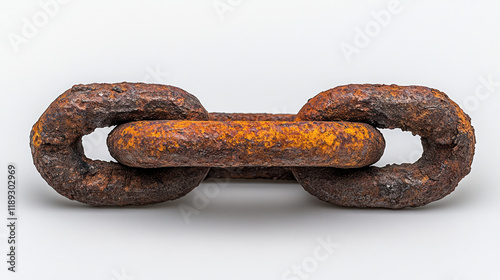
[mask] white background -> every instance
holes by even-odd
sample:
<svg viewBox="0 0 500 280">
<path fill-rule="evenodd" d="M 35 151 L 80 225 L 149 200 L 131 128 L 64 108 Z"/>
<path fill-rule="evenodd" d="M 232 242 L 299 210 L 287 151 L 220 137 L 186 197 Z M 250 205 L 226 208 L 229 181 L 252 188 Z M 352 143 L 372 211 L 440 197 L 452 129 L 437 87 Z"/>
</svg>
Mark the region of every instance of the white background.
<svg viewBox="0 0 500 280">
<path fill-rule="evenodd" d="M 498 1 L 402 1 L 392 9 L 386 1 L 239 1 L 235 0 L 159 1 L 69 1 L 43 8 L 49 0 L 35 1 L 2 1 L 0 5 L 0 25 L 1 159 L 0 224 L 0 279 L 421 279 L 457 280 L 470 279 L 500 279 L 500 211 L 498 179 L 498 136 L 500 81 L 500 5 Z M 374 83 L 429 86 L 445 92 L 471 116 L 477 138 L 476 154 L 471 172 L 451 195 L 424 207 L 399 211 L 379 209 L 350 209 L 328 205 L 311 196 L 296 183 L 246 182 L 214 182 L 202 184 L 196 191 L 178 200 L 148 207 L 96 208 L 71 201 L 59 195 L 42 179 L 33 166 L 29 146 L 29 131 L 40 115 L 56 97 L 75 83 L 139 81 L 176 85 L 197 96 L 208 111 L 296 113 L 307 100 L 323 90 L 349 83 Z M 6 257 L 6 170 L 8 161 L 18 166 L 18 273 L 7 272 Z M 412 162 L 422 149 L 410 133 L 386 133 L 388 145 L 383 162 Z M 179 210 L 182 205 L 196 206 L 192 200 L 209 191 L 217 192 L 208 199 L 208 205 L 186 219 Z M 104 132 L 91 134 L 85 144 L 87 153 L 98 155 L 104 151 Z M 317 246 L 328 240 L 335 244 L 329 252 Z M 356 53 L 345 54 L 340 46 L 356 48 Z M 293 266 L 301 267 L 303 274 L 292 274 Z M 376 15 L 390 15 L 377 23 Z M 320 261 L 315 254 L 316 250 L 323 250 Z"/>
</svg>

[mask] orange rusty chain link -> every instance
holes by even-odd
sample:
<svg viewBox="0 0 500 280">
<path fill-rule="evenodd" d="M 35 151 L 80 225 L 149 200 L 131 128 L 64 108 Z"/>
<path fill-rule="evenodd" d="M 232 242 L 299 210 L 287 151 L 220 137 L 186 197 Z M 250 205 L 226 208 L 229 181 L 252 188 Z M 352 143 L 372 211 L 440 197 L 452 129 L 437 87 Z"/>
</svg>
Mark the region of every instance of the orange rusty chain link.
<svg viewBox="0 0 500 280">
<path fill-rule="evenodd" d="M 59 96 L 42 115 L 31 131 L 30 142 L 34 163 L 43 178 L 59 193 L 71 199 L 97 206 L 110 205 L 144 205 L 175 199 L 185 195 L 207 177 L 295 179 L 310 193 L 322 200 L 341 206 L 399 208 L 420 206 L 439 199 L 453 191 L 461 179 L 469 173 L 474 153 L 475 135 L 468 116 L 442 92 L 421 86 L 355 85 L 341 86 L 321 93 L 308 101 L 297 115 L 285 114 L 244 114 L 208 113 L 194 96 L 176 87 L 162 85 L 135 83 L 77 85 Z M 424 151 L 422 157 L 413 164 L 396 164 L 379 167 L 368 166 L 380 159 L 385 146 L 384 138 L 376 128 L 400 128 L 420 135 Z M 88 159 L 84 154 L 81 138 L 95 128 L 118 125 L 108 136 L 108 147 L 112 155 L 119 163 Z"/>
<path fill-rule="evenodd" d="M 108 136 L 108 145 L 111 155 L 119 162 L 128 166 L 145 168 L 198 166 L 204 167 L 277 166 L 324 166 L 342 168 L 364 167 L 378 161 L 382 155 L 385 144 L 383 137 L 378 130 L 366 124 L 346 122 L 308 122 L 230 121 L 141 121 L 127 123 L 119 126 Z"/>
</svg>

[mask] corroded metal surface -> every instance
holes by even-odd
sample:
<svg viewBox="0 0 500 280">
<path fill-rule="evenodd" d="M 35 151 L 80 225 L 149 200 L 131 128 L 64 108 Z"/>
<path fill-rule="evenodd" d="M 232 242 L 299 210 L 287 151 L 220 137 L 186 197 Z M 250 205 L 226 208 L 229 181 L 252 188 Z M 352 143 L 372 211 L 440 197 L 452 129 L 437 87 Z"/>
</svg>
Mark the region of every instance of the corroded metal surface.
<svg viewBox="0 0 500 280">
<path fill-rule="evenodd" d="M 118 83 L 116 84 L 99 84 L 77 85 L 64 93 L 54 101 L 35 124 L 31 132 L 30 141 L 34 164 L 44 179 L 59 193 L 71 199 L 93 205 L 138 205 L 155 203 L 178 198 L 188 192 L 200 183 L 210 168 L 174 168 L 140 169 L 127 167 L 120 164 L 88 159 L 84 156 L 81 137 L 92 132 L 95 128 L 116 125 L 131 121 L 162 119 L 208 120 L 209 116 L 196 97 L 176 87 L 150 84 Z"/>
<path fill-rule="evenodd" d="M 257 113 L 232 113 L 210 112 L 209 115 L 210 120 L 217 121 L 294 121 L 297 116 L 294 114 L 279 114 Z"/>
<path fill-rule="evenodd" d="M 380 132 L 367 124 L 348 122 L 300 122 L 264 121 L 171 121 L 143 121 L 126 123 L 115 128 L 108 138 L 108 148 L 112 156 L 119 162 L 128 166 L 145 168 L 194 166 L 199 167 L 238 167 L 242 166 L 255 167 L 280 166 L 324 166 L 342 168 L 356 168 L 369 165 L 379 160 L 385 147 L 385 142 Z"/>
<path fill-rule="evenodd" d="M 313 120 L 318 121 L 350 121 L 367 123 L 380 128 L 399 128 L 420 135 L 424 150 L 421 158 L 413 164 L 389 165 L 381 168 L 373 167 L 345 170 L 346 169 L 296 167 L 292 168 L 295 177 L 307 191 L 325 201 L 343 206 L 397 208 L 420 206 L 439 199 L 453 191 L 460 180 L 470 172 L 474 151 L 475 141 L 474 130 L 467 115 L 445 94 L 437 90 L 419 86 L 373 85 L 347 85 L 325 91 L 310 100 L 297 115 L 297 121 Z"/>
<path fill-rule="evenodd" d="M 224 178 L 233 179 L 255 179 L 278 180 L 285 180 L 289 181 L 291 180 L 296 181 L 294 175 L 289 167 L 234 167 L 222 168 L 214 167 L 210 169 L 206 179 L 215 178 L 220 179 Z"/>
<path fill-rule="evenodd" d="M 256 179 L 279 180 L 291 180 L 295 181 L 292 171 L 286 167 L 232 167 L 224 168 L 212 167 L 209 172 L 206 179 L 213 178 L 245 179 Z M 209 112 L 210 120 L 219 121 L 294 121 L 297 115 L 293 114 L 279 114 L 257 113 L 227 113 L 215 112 L 210 114 Z"/>
</svg>

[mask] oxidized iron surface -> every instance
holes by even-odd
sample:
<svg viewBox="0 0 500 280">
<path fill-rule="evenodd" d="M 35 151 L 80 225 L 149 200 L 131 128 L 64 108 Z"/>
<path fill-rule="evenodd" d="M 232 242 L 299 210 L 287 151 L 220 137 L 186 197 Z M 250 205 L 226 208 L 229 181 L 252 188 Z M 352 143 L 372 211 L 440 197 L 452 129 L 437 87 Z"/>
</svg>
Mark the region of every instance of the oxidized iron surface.
<svg viewBox="0 0 500 280">
<path fill-rule="evenodd" d="M 228 167 L 226 168 L 212 167 L 207 175 L 206 179 L 212 178 L 247 179 L 259 179 L 282 180 L 291 180 L 296 181 L 290 168 L 288 167 Z M 246 113 L 225 113 L 215 112 L 210 114 L 209 112 L 210 120 L 219 121 L 294 121 L 297 115 L 293 114 L 286 114 Z"/>
<path fill-rule="evenodd" d="M 291 167 L 232 167 L 222 168 L 214 167 L 210 169 L 206 179 L 214 178 L 219 179 L 258 179 L 277 180 L 281 180 L 296 181 L 296 180 L 290 168 Z"/>
<path fill-rule="evenodd" d="M 30 140 L 34 163 L 44 179 L 63 196 L 93 205 L 139 205 L 155 203 L 178 198 L 193 189 L 205 178 L 240 178 L 297 179 L 307 191 L 325 201 L 343 206 L 397 208 L 420 206 L 441 198 L 454 190 L 460 180 L 470 172 L 475 143 L 474 130 L 467 115 L 443 93 L 436 90 L 418 86 L 352 85 L 338 87 L 321 93 L 309 101 L 296 116 L 291 114 L 242 114 L 208 113 L 194 96 L 176 87 L 149 84 L 119 83 L 81 85 L 75 86 L 56 99 L 43 114 L 31 131 Z M 377 131 L 368 125 L 383 128 L 400 128 L 421 136 L 424 153 L 415 164 L 389 165 L 383 168 L 371 167 L 344 169 L 329 167 L 312 167 L 313 159 L 296 159 L 289 154 L 279 164 L 292 166 L 275 167 L 265 160 L 266 153 L 276 156 L 285 138 L 264 136 L 256 129 L 265 121 L 272 126 L 266 131 L 289 136 L 290 131 L 282 130 L 282 122 L 338 122 L 347 124 L 342 133 L 354 128 L 353 136 L 366 128 L 368 143 L 356 136 L 343 143 L 347 146 L 358 143 L 371 145 L 364 157 L 357 158 L 368 165 L 380 156 L 384 145 L 371 144 L 384 142 Z M 169 124 L 169 128 L 181 125 L 205 123 L 212 130 L 206 135 L 208 139 L 225 141 L 221 144 L 203 143 L 204 128 L 194 125 L 194 130 L 188 126 L 181 128 L 190 139 L 182 139 L 182 132 L 168 132 L 164 137 L 175 136 L 177 141 L 157 146 L 158 150 L 181 144 L 186 147 L 173 153 L 184 158 L 184 163 L 209 166 L 207 162 L 201 163 L 197 148 L 187 146 L 202 143 L 203 149 L 215 149 L 207 158 L 226 168 L 196 167 L 134 168 L 119 164 L 87 159 L 84 154 L 81 137 L 99 127 L 117 125 L 134 126 L 134 122 L 144 120 Z M 305 152 L 308 146 L 321 151 L 319 158 L 338 155 L 329 153 L 320 141 L 311 146 L 293 142 L 290 148 Z M 231 153 L 217 155 L 217 147 L 233 148 L 236 154 L 248 156 L 255 150 L 263 156 L 248 160 L 231 158 Z M 143 144 L 149 143 L 154 134 L 152 127 L 146 127 L 135 140 L 139 149 L 148 149 Z M 295 123 L 291 135 L 299 142 L 307 138 Z M 110 149 L 114 149 L 123 135 L 110 136 Z M 326 128 L 323 135 L 318 135 L 319 139 L 331 138 Z M 347 155 L 340 153 L 341 161 L 353 161 Z M 359 147 L 354 146 L 345 150 L 359 152 Z M 168 164 L 179 165 L 179 162 L 168 159 Z M 222 131 L 227 133 L 227 137 L 216 136 Z M 347 122 L 366 123 L 355 128 L 356 124 Z M 252 136 L 248 144 L 245 135 Z M 235 146 L 228 145 L 232 141 L 237 141 Z M 169 157 L 160 153 L 162 160 Z M 265 166 L 254 166 L 255 161 Z M 160 135 L 166 127 L 160 126 Z M 340 159 L 329 159 L 334 163 Z M 238 136 L 239 131 L 247 132 Z M 169 122 L 157 120 L 177 120 Z M 321 127 L 325 123 L 315 123 Z"/>
<path fill-rule="evenodd" d="M 292 171 L 299 182 L 308 192 L 324 201 L 343 206 L 397 208 L 421 206 L 441 198 L 453 191 L 461 179 L 470 172 L 474 151 L 475 141 L 474 130 L 467 115 L 445 94 L 437 90 L 418 86 L 374 85 L 346 85 L 322 92 L 307 103 L 297 115 L 297 121 L 313 120 L 318 121 L 350 121 L 367 123 L 380 128 L 398 128 L 420 135 L 424 151 L 421 158 L 413 164 L 390 165 L 383 167 L 368 167 L 357 169 L 348 169 L 293 167 Z"/>
<path fill-rule="evenodd" d="M 186 194 L 200 183 L 210 168 L 169 168 L 147 169 L 130 168 L 121 164 L 88 159 L 84 154 L 81 137 L 92 132 L 95 128 L 116 125 L 131 121 L 161 119 L 208 120 L 209 116 L 196 97 L 176 87 L 148 84 L 120 83 L 116 84 L 100 84 L 78 85 L 59 96 L 48 108 L 33 127 L 30 139 L 34 163 L 41 175 L 57 192 L 71 199 L 93 205 L 139 205 L 155 203 L 178 198 Z"/>
<path fill-rule="evenodd" d="M 294 114 L 278 114 L 256 113 L 232 113 L 210 112 L 209 115 L 210 120 L 217 121 L 294 121 L 297 116 Z"/>
<path fill-rule="evenodd" d="M 238 167 L 243 166 L 252 167 L 283 166 L 324 166 L 342 168 L 355 168 L 367 166 L 379 160 L 383 153 L 385 142 L 380 132 L 368 124 L 349 122 L 298 122 L 264 121 L 143 121 L 126 123 L 115 128 L 108 137 L 108 147 L 111 155 L 119 162 L 128 166 L 146 168 L 169 167 Z"/>
</svg>

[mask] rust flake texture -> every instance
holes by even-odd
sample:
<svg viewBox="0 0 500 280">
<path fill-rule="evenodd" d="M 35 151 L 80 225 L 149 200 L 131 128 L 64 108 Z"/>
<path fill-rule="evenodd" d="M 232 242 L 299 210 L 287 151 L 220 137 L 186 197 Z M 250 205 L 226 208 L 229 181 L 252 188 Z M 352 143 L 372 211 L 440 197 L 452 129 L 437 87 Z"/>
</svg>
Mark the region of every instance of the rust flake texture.
<svg viewBox="0 0 500 280">
<path fill-rule="evenodd" d="M 219 179 L 263 179 L 296 181 L 294 175 L 289 167 L 227 167 L 223 168 L 219 167 L 212 167 L 207 175 L 206 179 L 214 178 Z M 294 121 L 297 115 L 293 114 L 279 114 L 257 113 L 227 113 L 215 112 L 210 114 L 210 120 L 219 121 Z"/>
<path fill-rule="evenodd" d="M 99 84 L 77 85 L 59 96 L 47 109 L 33 127 L 30 137 L 30 144 L 34 163 L 41 176 L 60 194 L 71 199 L 96 206 L 107 205 L 141 205 L 161 202 L 177 198 L 187 193 L 199 184 L 207 174 L 210 168 L 171 168 L 141 169 L 128 167 L 121 164 L 88 159 L 84 154 L 81 137 L 92 132 L 96 128 L 117 125 L 132 121 L 163 119 L 209 120 L 209 116 L 196 97 L 176 87 L 152 84 L 132 83 L 117 83 L 115 84 Z"/>
<path fill-rule="evenodd" d="M 108 147 L 112 156 L 121 163 L 133 167 L 149 168 L 187 166 L 206 167 L 242 167 L 299 166 L 324 166 L 342 168 L 356 168 L 369 165 L 379 160 L 383 153 L 385 142 L 381 133 L 370 125 L 351 122 L 295 122 L 273 121 L 142 121 L 123 124 L 115 128 L 108 138 Z"/>
<path fill-rule="evenodd" d="M 460 180 L 470 172 L 474 153 L 475 141 L 474 131 L 469 118 L 447 95 L 437 90 L 419 86 L 375 85 L 368 84 L 364 85 L 346 85 L 325 91 L 310 100 L 297 114 L 297 121 L 343 121 L 364 122 L 380 128 L 398 128 L 420 135 L 424 151 L 422 157 L 413 164 L 390 165 L 383 167 L 368 167 L 357 169 L 350 169 L 293 167 L 292 170 L 297 180 L 308 192 L 322 200 L 342 206 L 361 207 L 403 208 L 421 206 L 442 198 L 454 190 Z"/>
</svg>

